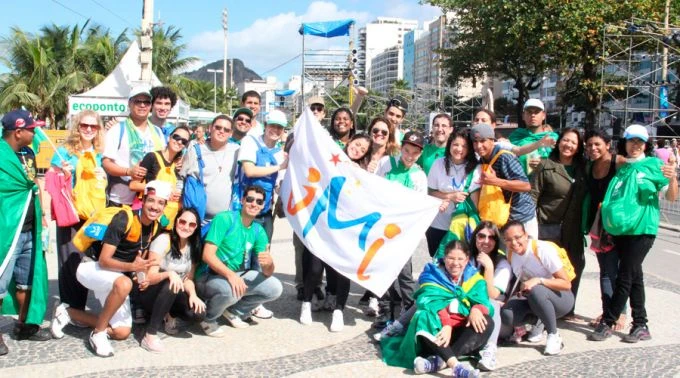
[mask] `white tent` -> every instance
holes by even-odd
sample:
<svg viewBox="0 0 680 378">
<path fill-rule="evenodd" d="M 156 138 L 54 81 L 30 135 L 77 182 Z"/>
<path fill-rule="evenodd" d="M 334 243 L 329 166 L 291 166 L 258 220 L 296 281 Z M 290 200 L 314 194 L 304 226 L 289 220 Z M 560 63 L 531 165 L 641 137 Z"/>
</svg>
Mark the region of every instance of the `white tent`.
<svg viewBox="0 0 680 378">
<path fill-rule="evenodd" d="M 141 51 L 137 41 L 133 41 L 117 66 L 100 84 L 85 93 L 69 96 L 69 116 L 76 114 L 81 111 L 87 109 L 96 111 L 102 116 L 125 116 L 129 115 L 128 104 L 128 96 L 131 89 L 134 85 L 140 84 L 141 71 L 140 58 Z M 185 102 L 178 98 L 176 105 L 172 110 L 168 118 L 177 121 L 186 121 L 189 117 L 189 105 Z M 152 73 L 151 86 L 161 86 L 162 84 L 156 75 Z"/>
</svg>

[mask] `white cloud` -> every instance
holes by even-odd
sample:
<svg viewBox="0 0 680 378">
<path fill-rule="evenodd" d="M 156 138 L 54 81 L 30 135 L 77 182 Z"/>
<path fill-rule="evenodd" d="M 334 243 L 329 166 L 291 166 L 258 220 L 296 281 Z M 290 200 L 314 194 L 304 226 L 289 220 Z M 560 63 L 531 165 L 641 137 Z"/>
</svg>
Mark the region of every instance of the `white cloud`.
<svg viewBox="0 0 680 378">
<path fill-rule="evenodd" d="M 302 45 L 302 40 L 298 30 L 302 22 L 313 22 L 353 18 L 360 26 L 371 20 L 371 15 L 366 12 L 358 12 L 340 9 L 335 3 L 324 1 L 315 1 L 310 4 L 304 14 L 295 14 L 294 12 L 282 13 L 271 17 L 258 19 L 245 29 L 236 31 L 229 31 L 228 52 L 229 58 L 235 57 L 244 61 L 246 66 L 260 73 L 271 69 L 301 53 Z M 192 37 L 188 44 L 188 51 L 189 55 L 197 56 L 208 63 L 223 58 L 223 30 L 206 31 Z M 340 42 L 349 41 L 345 36 L 331 39 L 307 37 L 305 49 L 322 49 L 334 46 L 340 46 Z M 272 72 L 275 76 L 278 72 Z"/>
<path fill-rule="evenodd" d="M 427 4 L 420 4 L 415 0 L 385 0 L 384 2 L 385 16 L 390 17 L 394 17 L 410 19 L 420 20 L 422 28 L 422 22 L 431 21 L 442 14 L 441 8 Z"/>
</svg>

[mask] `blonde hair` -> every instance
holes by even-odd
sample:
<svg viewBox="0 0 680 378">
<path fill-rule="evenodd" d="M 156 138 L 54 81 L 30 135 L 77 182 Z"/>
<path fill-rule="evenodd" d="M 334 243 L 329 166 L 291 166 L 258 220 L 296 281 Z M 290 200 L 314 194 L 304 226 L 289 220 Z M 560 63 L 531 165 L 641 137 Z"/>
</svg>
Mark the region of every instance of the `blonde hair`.
<svg viewBox="0 0 680 378">
<path fill-rule="evenodd" d="M 90 116 L 95 118 L 99 127 L 92 142 L 94 149 L 97 153 L 103 153 L 104 143 L 103 124 L 101 118 L 97 112 L 90 110 L 84 110 L 73 117 L 70 129 L 70 132 L 64 144 L 70 154 L 79 154 L 83 147 L 81 141 L 81 137 L 79 127 L 81 120 L 85 117 Z"/>
</svg>

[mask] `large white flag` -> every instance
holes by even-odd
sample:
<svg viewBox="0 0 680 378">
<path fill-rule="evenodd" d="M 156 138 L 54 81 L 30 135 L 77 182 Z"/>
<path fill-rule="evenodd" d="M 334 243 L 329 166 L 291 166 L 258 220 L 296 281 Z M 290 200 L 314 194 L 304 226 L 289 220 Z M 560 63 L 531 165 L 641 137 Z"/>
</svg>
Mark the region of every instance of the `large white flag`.
<svg viewBox="0 0 680 378">
<path fill-rule="evenodd" d="M 315 118 L 308 108 L 295 125 L 294 143 L 289 153 L 289 164 L 280 192 L 287 219 L 309 250 L 340 273 L 377 294 L 382 295 L 395 279 L 416 248 L 437 212 L 441 201 L 367 172 L 354 165 Z"/>
</svg>

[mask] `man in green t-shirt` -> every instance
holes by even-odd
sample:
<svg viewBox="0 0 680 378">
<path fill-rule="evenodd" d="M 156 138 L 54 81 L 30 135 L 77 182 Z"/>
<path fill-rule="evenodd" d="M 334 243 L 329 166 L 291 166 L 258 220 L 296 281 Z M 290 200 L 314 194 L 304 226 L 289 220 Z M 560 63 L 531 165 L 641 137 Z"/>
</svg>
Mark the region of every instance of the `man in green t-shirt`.
<svg viewBox="0 0 680 378">
<path fill-rule="evenodd" d="M 202 262 L 197 271 L 197 286 L 199 295 L 206 303 L 206 316 L 201 325 L 207 336 L 222 337 L 226 331 L 216 321 L 222 314 L 235 329 L 247 327 L 251 311 L 261 304 L 277 299 L 282 294 L 282 283 L 273 276 L 275 266 L 269 250 L 269 241 L 266 233 L 261 225 L 253 221 L 264 207 L 265 195 L 264 189 L 258 186 L 250 186 L 245 190 L 241 203 L 242 207 L 240 211 L 227 211 L 220 213 L 213 218 L 205 240 Z M 255 262 L 249 260 L 252 255 L 257 256 L 257 263 L 261 269 L 255 270 Z"/>
<path fill-rule="evenodd" d="M 451 117 L 445 113 L 440 113 L 433 118 L 432 125 L 432 138 L 429 143 L 424 146 L 422 153 L 417 163 L 424 171 L 427 176 L 434 162 L 434 161 L 446 155 L 446 151 L 445 150 L 449 137 L 453 131 L 453 123 Z"/>
</svg>

